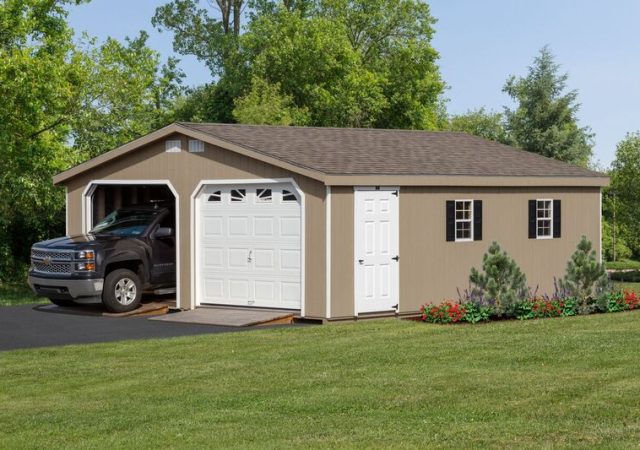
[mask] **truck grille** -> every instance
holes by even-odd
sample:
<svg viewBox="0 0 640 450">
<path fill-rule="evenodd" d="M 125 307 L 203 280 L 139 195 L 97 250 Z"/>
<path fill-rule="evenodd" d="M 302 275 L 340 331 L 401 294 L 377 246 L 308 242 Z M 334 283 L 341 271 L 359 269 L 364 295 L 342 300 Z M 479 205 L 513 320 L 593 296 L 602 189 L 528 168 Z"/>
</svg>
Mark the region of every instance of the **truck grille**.
<svg viewBox="0 0 640 450">
<path fill-rule="evenodd" d="M 54 250 L 32 249 L 31 256 L 32 267 L 34 271 L 42 273 L 57 274 L 71 274 L 73 267 L 73 251 Z"/>
<path fill-rule="evenodd" d="M 72 264 L 70 263 L 55 263 L 53 262 L 48 265 L 44 263 L 40 262 L 33 262 L 33 267 L 35 271 L 43 273 L 64 274 L 71 274 Z"/>
</svg>

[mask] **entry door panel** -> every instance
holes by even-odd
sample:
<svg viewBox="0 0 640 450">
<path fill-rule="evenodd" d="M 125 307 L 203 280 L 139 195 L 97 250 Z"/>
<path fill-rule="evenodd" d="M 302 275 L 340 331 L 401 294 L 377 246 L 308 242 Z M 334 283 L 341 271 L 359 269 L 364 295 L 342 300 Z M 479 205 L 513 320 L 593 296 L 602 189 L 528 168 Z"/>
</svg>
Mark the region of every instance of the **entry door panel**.
<svg viewBox="0 0 640 450">
<path fill-rule="evenodd" d="M 270 185 L 206 186 L 199 198 L 200 232 L 198 243 L 199 263 L 199 282 L 198 303 L 221 304 L 299 309 L 301 302 L 301 276 L 302 270 L 301 257 L 301 202 L 290 185 Z"/>
<path fill-rule="evenodd" d="M 356 312 L 360 313 L 393 310 L 398 303 L 399 250 L 398 197 L 399 193 L 398 189 L 382 189 L 378 190 L 356 189 L 355 194 L 355 284 Z"/>
</svg>

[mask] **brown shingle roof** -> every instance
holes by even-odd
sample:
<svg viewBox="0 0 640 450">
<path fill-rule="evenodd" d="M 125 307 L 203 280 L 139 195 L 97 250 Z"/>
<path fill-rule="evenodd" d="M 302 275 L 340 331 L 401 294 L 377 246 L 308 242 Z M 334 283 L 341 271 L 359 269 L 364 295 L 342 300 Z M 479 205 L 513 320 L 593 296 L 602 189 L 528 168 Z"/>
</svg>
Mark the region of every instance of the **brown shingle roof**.
<svg viewBox="0 0 640 450">
<path fill-rule="evenodd" d="M 398 130 L 262 126 L 227 124 L 179 123 L 183 126 L 291 164 L 330 175 L 428 175 L 570 177 L 602 177 L 602 174 L 464 133 Z"/>
</svg>

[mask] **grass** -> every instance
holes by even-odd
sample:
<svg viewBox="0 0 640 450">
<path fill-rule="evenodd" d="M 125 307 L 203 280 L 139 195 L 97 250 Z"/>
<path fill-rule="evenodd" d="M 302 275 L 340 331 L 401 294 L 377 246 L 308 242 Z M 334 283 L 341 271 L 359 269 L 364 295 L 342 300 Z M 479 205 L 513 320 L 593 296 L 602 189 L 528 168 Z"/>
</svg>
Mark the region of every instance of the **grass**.
<svg viewBox="0 0 640 450">
<path fill-rule="evenodd" d="M 0 353 L 0 448 L 58 448 L 177 447 L 181 448 L 458 447 L 538 448 L 542 447 L 635 448 L 640 440 L 640 378 L 637 371 L 640 358 L 640 311 L 522 322 L 509 321 L 473 326 L 441 326 L 394 320 L 374 321 L 301 328 L 289 327 L 228 334 L 17 351 Z"/>
<path fill-rule="evenodd" d="M 9 306 L 27 304 L 33 304 L 48 303 L 47 299 L 42 297 L 38 297 L 34 295 L 29 287 L 25 284 L 4 284 L 0 281 L 0 306 Z"/>
<path fill-rule="evenodd" d="M 606 261 L 604 266 L 608 269 L 613 270 L 625 270 L 627 269 L 640 270 L 640 261 L 630 260 L 619 260 L 615 261 Z"/>
</svg>

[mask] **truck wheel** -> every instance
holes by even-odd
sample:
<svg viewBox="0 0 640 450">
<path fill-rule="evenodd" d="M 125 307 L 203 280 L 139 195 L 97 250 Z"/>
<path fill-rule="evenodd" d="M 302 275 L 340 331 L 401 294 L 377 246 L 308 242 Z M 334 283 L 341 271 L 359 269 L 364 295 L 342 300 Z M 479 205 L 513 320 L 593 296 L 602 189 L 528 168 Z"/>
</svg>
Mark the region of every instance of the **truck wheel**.
<svg viewBox="0 0 640 450">
<path fill-rule="evenodd" d="M 103 289 L 102 298 L 102 302 L 109 311 L 116 313 L 128 312 L 136 309 L 140 305 L 142 294 L 142 285 L 139 277 L 133 271 L 126 269 L 118 269 L 109 273 L 106 277 Z"/>
<path fill-rule="evenodd" d="M 73 300 L 63 299 L 53 299 L 49 298 L 49 301 L 54 304 L 60 307 L 68 307 L 75 306 L 75 304 Z"/>
</svg>

